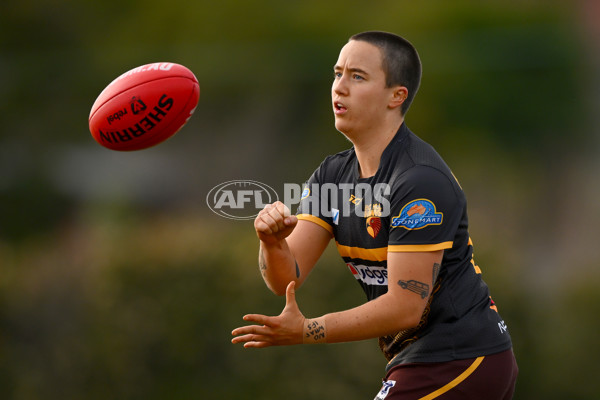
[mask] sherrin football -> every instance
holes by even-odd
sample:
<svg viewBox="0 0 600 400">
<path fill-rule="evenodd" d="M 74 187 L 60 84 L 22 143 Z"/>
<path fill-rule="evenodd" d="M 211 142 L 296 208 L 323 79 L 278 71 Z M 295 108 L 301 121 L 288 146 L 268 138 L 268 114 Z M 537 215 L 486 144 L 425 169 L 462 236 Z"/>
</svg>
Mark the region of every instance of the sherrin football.
<svg viewBox="0 0 600 400">
<path fill-rule="evenodd" d="M 101 145 L 109 149 L 123 151 L 141 150 L 158 144 L 171 137 L 183 127 L 192 115 L 198 103 L 200 93 L 199 82 L 191 71 L 182 65 L 166 62 L 159 62 L 145 65 L 129 70 L 112 81 L 100 94 L 92 106 L 89 117 L 89 128 L 94 139 Z"/>
</svg>

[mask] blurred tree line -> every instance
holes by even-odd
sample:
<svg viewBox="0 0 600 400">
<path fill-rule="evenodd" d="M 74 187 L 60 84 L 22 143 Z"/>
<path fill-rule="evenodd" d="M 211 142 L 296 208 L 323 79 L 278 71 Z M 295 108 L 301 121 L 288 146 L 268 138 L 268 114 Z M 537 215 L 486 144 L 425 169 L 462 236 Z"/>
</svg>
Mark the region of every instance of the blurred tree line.
<svg viewBox="0 0 600 400">
<path fill-rule="evenodd" d="M 5 0 L 0 7 L 0 106 L 3 122 L 0 131 L 0 399 L 177 399 L 200 398 L 237 399 L 372 398 L 379 389 L 385 363 L 374 341 L 336 345 L 248 350 L 230 344 L 230 332 L 247 312 L 279 314 L 285 301 L 266 290 L 256 266 L 257 243 L 251 222 L 225 220 L 211 213 L 204 200 L 214 185 L 233 179 L 254 179 L 280 190 L 285 182 L 303 182 L 325 156 L 350 146 L 333 128 L 329 93 L 333 65 L 346 39 L 356 32 L 373 29 L 392 31 L 408 38 L 419 50 L 424 66 L 423 84 L 406 120 L 411 129 L 434 145 L 454 170 L 467 194 L 477 259 L 512 335 L 521 372 L 515 399 L 597 399 L 600 392 L 594 355 L 600 354 L 596 339 L 600 279 L 593 251 L 600 219 L 596 172 L 600 172 L 592 79 L 597 73 L 589 59 L 577 5 L 558 1 L 424 2 L 393 1 L 332 3 L 313 1 L 208 2 Z M 188 125 L 173 138 L 155 148 L 135 153 L 113 153 L 93 143 L 85 121 L 95 97 L 113 78 L 132 67 L 156 61 L 179 62 L 194 71 L 202 87 L 199 107 Z M 364 296 L 333 248 L 329 248 L 297 298 L 307 317 L 357 306 Z"/>
</svg>

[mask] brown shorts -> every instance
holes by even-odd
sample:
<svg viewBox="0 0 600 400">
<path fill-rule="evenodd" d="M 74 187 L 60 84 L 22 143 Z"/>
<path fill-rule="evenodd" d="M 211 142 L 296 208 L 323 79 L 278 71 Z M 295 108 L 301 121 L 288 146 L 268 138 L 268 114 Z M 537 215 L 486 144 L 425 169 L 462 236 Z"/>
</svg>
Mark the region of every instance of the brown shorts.
<svg viewBox="0 0 600 400">
<path fill-rule="evenodd" d="M 374 400 L 429 400 L 433 399 L 442 400 L 464 400 L 468 399 L 481 400 L 512 400 L 518 372 L 516 361 L 512 349 L 503 352 L 487 356 L 440 363 L 415 363 L 399 365 L 391 369 L 386 376 L 381 390 Z"/>
</svg>

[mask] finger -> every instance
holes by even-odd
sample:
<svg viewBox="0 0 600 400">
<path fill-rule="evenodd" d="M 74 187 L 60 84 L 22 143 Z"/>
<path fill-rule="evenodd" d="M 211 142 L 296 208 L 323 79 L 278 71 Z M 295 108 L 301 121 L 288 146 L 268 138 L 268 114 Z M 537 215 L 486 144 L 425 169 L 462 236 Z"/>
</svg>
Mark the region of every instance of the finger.
<svg viewBox="0 0 600 400">
<path fill-rule="evenodd" d="M 266 315 L 254 314 L 248 314 L 243 316 L 243 321 L 253 322 L 264 325 L 264 326 L 268 326 L 272 325 L 271 321 L 273 317 L 264 316 Z"/>
<path fill-rule="evenodd" d="M 290 215 L 284 219 L 284 223 L 286 226 L 287 227 L 294 227 L 298 222 L 298 218 L 294 215 Z"/>
<path fill-rule="evenodd" d="M 281 208 L 282 206 L 285 207 L 282 202 L 278 202 L 267 206 L 259 213 L 259 217 L 266 223 L 273 232 L 283 229 L 285 225 L 283 221 L 284 221 L 284 215 L 282 214 L 283 210 Z"/>
<path fill-rule="evenodd" d="M 262 232 L 268 234 L 274 234 L 280 230 L 280 223 L 277 222 L 276 218 L 271 214 L 271 210 L 274 210 L 274 208 L 270 208 L 268 211 L 265 207 L 258 215 L 255 220 L 255 228 L 258 232 Z"/>
<path fill-rule="evenodd" d="M 231 343 L 236 344 L 240 343 L 244 343 L 252 340 L 252 338 L 256 335 L 250 334 L 246 335 L 235 336 L 235 337 L 231 339 Z"/>
<path fill-rule="evenodd" d="M 251 326 L 247 326 L 241 327 L 235 329 L 231 332 L 232 336 L 255 335 L 254 334 L 259 334 L 258 328 L 261 328 L 252 324 Z"/>
<path fill-rule="evenodd" d="M 267 213 L 263 214 L 261 218 L 269 227 L 273 232 L 277 232 L 281 227 L 281 223 L 282 219 L 281 218 L 278 214 L 276 210 L 272 209 Z"/>
<path fill-rule="evenodd" d="M 264 336 L 260 335 L 246 335 L 234 338 L 230 341 L 235 344 L 243 343 L 244 348 L 262 348 L 275 345 L 271 341 L 269 337 Z"/>
<path fill-rule="evenodd" d="M 264 337 L 268 337 L 274 332 L 271 328 L 265 325 L 260 326 L 258 325 L 250 325 L 236 328 L 231 332 L 232 336 L 240 337 L 245 336 L 251 335 Z"/>
<path fill-rule="evenodd" d="M 232 338 L 231 342 L 235 344 L 241 343 L 245 343 L 255 341 L 269 341 L 269 337 L 264 335 L 252 334 L 246 334 L 244 335 L 240 335 L 233 338 Z"/>
<path fill-rule="evenodd" d="M 268 223 L 267 223 L 263 220 L 262 216 L 258 215 L 255 221 L 254 225 L 256 232 L 268 234 L 268 235 L 273 234 L 273 232 Z"/>
<path fill-rule="evenodd" d="M 277 210 L 281 215 L 283 217 L 289 217 L 291 214 L 289 209 L 285 204 L 280 201 L 277 202 L 273 204 L 277 209 Z"/>
<path fill-rule="evenodd" d="M 284 219 L 284 210 L 285 204 L 284 206 L 282 202 L 277 202 L 273 204 L 273 207 L 269 209 L 268 214 L 273 220 L 277 225 L 277 229 L 271 228 L 275 231 L 281 230 L 285 228 Z"/>
<path fill-rule="evenodd" d="M 283 219 L 283 225 L 286 226 L 294 226 L 297 221 L 297 219 L 294 215 L 292 218 L 291 214 L 290 209 L 283 203 L 279 201 L 275 203 L 274 204 L 281 215 L 282 215 Z"/>
<path fill-rule="evenodd" d="M 283 207 L 284 205 L 284 214 L 283 212 L 284 217 L 287 217 L 291 215 L 290 209 L 284 204 Z"/>
<path fill-rule="evenodd" d="M 250 341 L 243 344 L 244 348 L 263 348 L 267 347 L 274 346 L 274 344 L 270 342 L 266 341 Z"/>
</svg>

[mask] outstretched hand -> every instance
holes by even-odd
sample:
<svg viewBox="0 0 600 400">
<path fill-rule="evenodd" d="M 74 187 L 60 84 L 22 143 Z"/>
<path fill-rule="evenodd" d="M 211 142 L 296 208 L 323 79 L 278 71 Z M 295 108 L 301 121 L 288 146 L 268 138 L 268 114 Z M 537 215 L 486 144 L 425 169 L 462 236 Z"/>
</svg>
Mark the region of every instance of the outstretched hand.
<svg viewBox="0 0 600 400">
<path fill-rule="evenodd" d="M 286 304 L 283 310 L 279 316 L 268 316 L 257 314 L 249 314 L 244 316 L 242 320 L 256 323 L 261 325 L 250 325 L 237 328 L 232 331 L 233 338 L 232 343 L 243 343 L 244 348 L 260 348 L 272 346 L 301 344 L 303 341 L 303 330 L 305 319 L 296 302 L 295 295 L 295 282 L 291 281 L 286 288 Z"/>
</svg>

